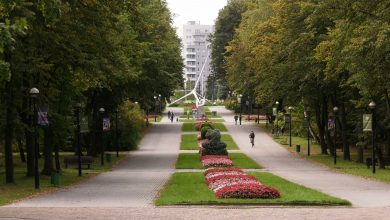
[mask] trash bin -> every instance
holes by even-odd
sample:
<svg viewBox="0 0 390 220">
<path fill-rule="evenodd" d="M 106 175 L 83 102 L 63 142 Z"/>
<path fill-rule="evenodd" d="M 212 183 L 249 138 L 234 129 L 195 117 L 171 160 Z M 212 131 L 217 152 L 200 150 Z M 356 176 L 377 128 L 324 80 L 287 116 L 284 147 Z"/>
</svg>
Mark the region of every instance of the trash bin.
<svg viewBox="0 0 390 220">
<path fill-rule="evenodd" d="M 300 145 L 296 145 L 296 152 L 300 152 L 301 145 L 300 147 Z"/>
<path fill-rule="evenodd" d="M 59 186 L 59 183 L 60 175 L 58 171 L 53 171 L 51 174 L 51 184 L 54 186 Z"/>
<path fill-rule="evenodd" d="M 106 160 L 106 162 L 110 163 L 111 161 L 111 157 L 112 159 L 111 154 L 105 154 Z"/>
</svg>

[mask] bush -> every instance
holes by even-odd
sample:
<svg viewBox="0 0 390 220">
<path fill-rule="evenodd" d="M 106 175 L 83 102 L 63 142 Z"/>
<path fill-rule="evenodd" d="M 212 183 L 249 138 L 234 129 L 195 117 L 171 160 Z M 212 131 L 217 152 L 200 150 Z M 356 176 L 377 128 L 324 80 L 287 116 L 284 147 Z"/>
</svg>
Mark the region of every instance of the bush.
<svg viewBox="0 0 390 220">
<path fill-rule="evenodd" d="M 129 101 L 125 101 L 119 108 L 119 121 L 118 126 L 120 130 L 119 139 L 120 144 L 123 150 L 133 150 L 137 148 L 138 143 L 142 136 L 142 131 L 146 124 L 144 120 L 145 116 L 142 110 L 136 104 Z"/>
<path fill-rule="evenodd" d="M 226 100 L 225 105 L 226 108 L 233 111 L 237 113 L 238 111 L 239 113 L 239 109 L 240 107 L 236 99 L 228 99 L 230 100 Z"/>
<path fill-rule="evenodd" d="M 212 129 L 208 126 L 203 126 L 201 129 L 201 138 L 204 139 L 206 138 L 206 134 L 209 129 Z"/>
<path fill-rule="evenodd" d="M 219 130 L 215 130 L 209 129 L 206 134 L 206 138 L 207 140 L 202 143 L 202 147 L 204 148 L 201 153 L 203 155 L 228 155 L 228 153 L 226 149 L 226 143 L 220 141 L 221 137 Z"/>
</svg>

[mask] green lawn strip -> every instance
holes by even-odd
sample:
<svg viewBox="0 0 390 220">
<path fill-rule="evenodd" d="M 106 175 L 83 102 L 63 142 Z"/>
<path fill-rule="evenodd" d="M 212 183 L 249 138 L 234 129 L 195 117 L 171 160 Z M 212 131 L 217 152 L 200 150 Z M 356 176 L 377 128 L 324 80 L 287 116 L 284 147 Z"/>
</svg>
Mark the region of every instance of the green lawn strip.
<svg viewBox="0 0 390 220">
<path fill-rule="evenodd" d="M 182 131 L 196 131 L 195 128 L 195 122 L 191 122 L 189 123 L 183 123 L 182 127 Z M 219 131 L 223 132 L 227 131 L 227 130 L 223 123 L 212 123 L 214 124 L 214 128 L 219 130 Z"/>
<path fill-rule="evenodd" d="M 187 205 L 191 204 L 198 205 L 233 204 L 253 204 L 276 205 L 351 205 L 348 201 L 329 196 L 325 194 L 312 189 L 307 188 L 303 186 L 295 184 L 269 173 L 257 172 L 248 172 L 248 174 L 254 176 L 259 179 L 262 184 L 278 189 L 281 194 L 281 198 L 273 199 L 217 199 L 212 191 L 207 187 L 203 173 L 199 172 L 186 172 L 184 173 L 174 173 L 166 186 L 155 203 L 157 206 L 166 205 Z"/>
<path fill-rule="evenodd" d="M 203 169 L 206 168 L 202 166 L 200 160 L 200 155 L 197 153 L 180 153 L 178 159 L 176 163 L 176 169 Z M 258 169 L 262 168 L 262 167 L 250 158 L 245 155 L 246 154 L 240 153 L 230 153 L 229 156 L 232 161 L 233 161 L 234 167 L 236 167 L 244 169 Z"/>
<path fill-rule="evenodd" d="M 60 159 L 62 168 L 62 172 L 60 178 L 60 187 L 52 187 L 50 181 L 51 181 L 51 177 L 40 175 L 40 190 L 36 191 L 34 188 L 34 177 L 26 177 L 26 171 L 25 164 L 20 162 L 20 158 L 14 155 L 15 171 L 15 184 L 5 184 L 5 178 L 4 169 L 1 167 L 0 174 L 0 206 L 8 204 L 21 199 L 33 196 L 38 194 L 43 193 L 49 192 L 60 188 L 66 186 L 74 184 L 87 179 L 91 177 L 95 176 L 100 173 L 111 170 L 114 165 L 118 163 L 118 161 L 124 158 L 124 155 L 122 155 L 118 158 L 113 155 L 111 163 L 106 162 L 104 166 L 100 166 L 100 158 L 94 158 L 94 162 L 91 166 L 91 169 L 83 169 L 83 175 L 80 177 L 78 177 L 78 172 L 77 165 L 70 165 L 66 170 L 62 162 L 63 160 L 64 154 L 61 154 Z M 43 165 L 43 159 L 40 159 L 39 162 L 41 169 Z"/>
<path fill-rule="evenodd" d="M 207 115 L 207 118 L 215 118 L 220 119 L 223 117 L 219 116 Z M 182 119 L 186 119 L 189 117 L 186 115 L 182 115 L 178 118 Z M 192 118 L 192 116 L 191 114 L 189 118 Z"/>
<path fill-rule="evenodd" d="M 214 128 L 219 130 L 219 131 L 223 132 L 227 131 L 227 130 L 224 124 L 222 123 L 214 123 Z"/>
<path fill-rule="evenodd" d="M 180 150 L 199 150 L 199 148 L 196 134 L 183 134 L 181 137 L 181 141 Z M 221 137 L 221 141 L 225 142 L 227 145 L 227 149 L 230 150 L 234 150 L 238 149 L 238 146 L 237 145 L 231 137 L 230 135 L 226 134 L 222 134 Z"/>
<path fill-rule="evenodd" d="M 227 149 L 230 150 L 235 150 L 239 149 L 237 145 L 230 135 L 228 134 L 222 134 L 221 137 L 221 141 L 225 142 L 227 145 Z"/>
<path fill-rule="evenodd" d="M 195 123 L 193 122 L 189 123 L 183 123 L 182 126 L 182 131 L 196 131 L 195 128 Z"/>
<path fill-rule="evenodd" d="M 197 139 L 197 135 L 195 134 L 183 134 L 181 137 L 180 151 L 181 150 L 199 150 L 198 142 Z"/>
<path fill-rule="evenodd" d="M 309 158 L 307 155 L 307 138 L 294 136 L 292 138 L 292 147 L 289 147 L 289 136 L 284 136 L 274 137 L 273 135 L 273 139 L 277 142 L 283 145 L 288 150 L 291 152 L 294 152 L 304 158 L 317 162 L 330 168 L 336 169 L 337 171 L 353 175 L 371 179 L 374 179 L 386 182 L 390 182 L 390 170 L 388 167 L 385 169 L 377 169 L 376 174 L 373 174 L 371 169 L 368 169 L 365 163 L 359 163 L 355 162 L 357 159 L 357 152 L 355 148 L 351 148 L 351 161 L 346 161 L 342 159 L 342 153 L 339 148 L 337 154 L 338 156 L 336 165 L 334 165 L 333 160 L 333 156 L 327 155 L 322 155 L 319 145 L 315 143 L 311 143 L 311 155 Z M 364 158 L 371 157 L 371 149 L 366 149 Z M 296 145 L 300 145 L 301 151 L 298 153 L 295 152 L 296 148 Z M 268 132 L 271 137 L 270 131 L 265 128 L 265 125 L 261 125 L 264 131 Z M 268 128 L 271 129 L 271 126 Z"/>
<path fill-rule="evenodd" d="M 180 122 L 187 123 L 195 123 L 196 120 L 192 119 L 191 120 L 191 116 L 190 119 L 188 119 L 184 118 L 186 119 L 180 119 L 179 118 Z M 216 122 L 225 122 L 225 120 L 223 119 L 216 118 L 214 119 L 212 118 L 208 120 L 211 120 L 209 121 Z"/>
</svg>

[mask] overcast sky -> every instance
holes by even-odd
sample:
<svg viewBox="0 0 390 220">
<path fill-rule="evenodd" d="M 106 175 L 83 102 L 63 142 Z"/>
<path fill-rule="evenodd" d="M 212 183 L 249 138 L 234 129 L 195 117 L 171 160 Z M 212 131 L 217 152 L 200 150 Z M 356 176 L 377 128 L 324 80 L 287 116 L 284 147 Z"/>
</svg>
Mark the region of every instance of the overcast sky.
<svg viewBox="0 0 390 220">
<path fill-rule="evenodd" d="M 215 19 L 217 18 L 219 10 L 223 8 L 227 4 L 227 0 L 166 0 L 171 11 L 173 15 L 174 21 L 174 27 L 180 28 L 189 21 L 199 21 L 203 24 L 210 25 L 214 25 Z M 182 34 L 178 31 L 179 36 Z"/>
</svg>

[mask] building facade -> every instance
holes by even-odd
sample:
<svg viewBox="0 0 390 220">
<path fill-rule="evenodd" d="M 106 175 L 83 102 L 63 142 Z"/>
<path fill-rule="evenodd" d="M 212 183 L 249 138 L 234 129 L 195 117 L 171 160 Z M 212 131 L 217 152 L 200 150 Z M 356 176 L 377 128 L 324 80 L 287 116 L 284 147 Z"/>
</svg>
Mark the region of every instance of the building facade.
<svg viewBox="0 0 390 220">
<path fill-rule="evenodd" d="M 211 72 L 210 63 L 210 58 L 206 60 L 207 56 L 211 57 L 211 51 L 207 48 L 209 41 L 210 36 L 214 31 L 214 25 L 201 25 L 200 22 L 190 21 L 185 25 L 183 27 L 183 33 L 182 37 L 183 47 L 182 54 L 185 64 L 184 76 L 186 83 L 187 91 L 193 88 L 198 77 L 202 70 L 203 64 L 204 66 L 203 75 L 201 81 L 203 81 L 199 87 L 197 92 L 205 93 L 207 81 L 207 79 Z"/>
</svg>

